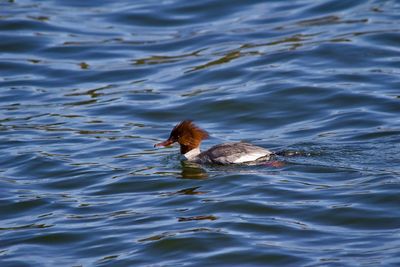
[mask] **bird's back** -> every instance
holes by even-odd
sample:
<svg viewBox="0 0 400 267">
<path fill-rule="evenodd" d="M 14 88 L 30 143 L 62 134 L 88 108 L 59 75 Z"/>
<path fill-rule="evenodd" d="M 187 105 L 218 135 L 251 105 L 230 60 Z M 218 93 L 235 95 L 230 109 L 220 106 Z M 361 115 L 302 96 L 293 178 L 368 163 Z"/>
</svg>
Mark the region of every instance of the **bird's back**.
<svg viewBox="0 0 400 267">
<path fill-rule="evenodd" d="M 212 147 L 208 150 L 201 153 L 198 158 L 201 163 L 208 163 L 225 164 L 253 162 L 258 160 L 261 158 L 265 158 L 267 161 L 272 154 L 273 153 L 268 150 L 258 146 L 253 145 L 248 143 L 240 142 L 236 142 L 232 143 L 226 143 L 217 145 Z"/>
</svg>

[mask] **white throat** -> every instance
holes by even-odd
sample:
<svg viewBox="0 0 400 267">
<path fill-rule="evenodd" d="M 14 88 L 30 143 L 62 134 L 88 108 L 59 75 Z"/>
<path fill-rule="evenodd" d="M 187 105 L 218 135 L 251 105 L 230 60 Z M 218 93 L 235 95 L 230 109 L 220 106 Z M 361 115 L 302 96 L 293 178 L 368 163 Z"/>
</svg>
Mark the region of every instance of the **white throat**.
<svg viewBox="0 0 400 267">
<path fill-rule="evenodd" d="M 196 148 L 195 148 L 184 154 L 183 153 L 184 158 L 190 161 L 195 159 L 200 153 L 200 148 L 198 147 Z"/>
</svg>

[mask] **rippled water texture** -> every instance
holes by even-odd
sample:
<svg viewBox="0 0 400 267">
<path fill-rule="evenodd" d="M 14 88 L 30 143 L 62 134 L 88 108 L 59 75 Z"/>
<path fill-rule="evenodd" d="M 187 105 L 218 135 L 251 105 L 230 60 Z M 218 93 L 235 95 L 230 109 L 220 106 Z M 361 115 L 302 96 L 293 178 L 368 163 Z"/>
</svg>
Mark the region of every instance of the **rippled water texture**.
<svg viewBox="0 0 400 267">
<path fill-rule="evenodd" d="M 400 266 L 400 2 L 395 0 L 312 1 L 308 0 L 282 1 L 195 1 L 177 0 L 155 1 L 0 0 L 0 266 L 7 266 Z M 178 147 L 154 149 L 153 144 L 166 138 L 174 124 L 185 118 L 192 118 L 212 136 L 202 144 L 204 148 L 221 142 L 245 140 L 275 151 L 291 151 L 298 156 L 280 156 L 281 164 L 257 166 L 206 166 L 202 168 L 179 162 Z"/>
</svg>

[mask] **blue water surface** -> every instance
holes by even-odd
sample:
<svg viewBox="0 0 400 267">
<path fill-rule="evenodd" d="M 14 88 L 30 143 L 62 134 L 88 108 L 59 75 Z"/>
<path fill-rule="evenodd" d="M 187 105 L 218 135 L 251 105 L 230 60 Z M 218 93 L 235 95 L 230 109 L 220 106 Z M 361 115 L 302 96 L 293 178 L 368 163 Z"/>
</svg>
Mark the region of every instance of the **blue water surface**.
<svg viewBox="0 0 400 267">
<path fill-rule="evenodd" d="M 152 1 L 0 0 L 0 266 L 400 266 L 400 2 L 395 0 L 253 1 L 220 0 L 208 1 L 162 0 Z M 279 164 L 255 166 L 195 166 L 180 161 L 178 146 L 155 150 L 153 145 L 167 138 L 172 127 L 182 119 L 192 119 L 211 134 L 202 145 L 203 149 L 222 142 L 243 140 L 276 151 L 292 152 L 278 158 Z"/>
</svg>

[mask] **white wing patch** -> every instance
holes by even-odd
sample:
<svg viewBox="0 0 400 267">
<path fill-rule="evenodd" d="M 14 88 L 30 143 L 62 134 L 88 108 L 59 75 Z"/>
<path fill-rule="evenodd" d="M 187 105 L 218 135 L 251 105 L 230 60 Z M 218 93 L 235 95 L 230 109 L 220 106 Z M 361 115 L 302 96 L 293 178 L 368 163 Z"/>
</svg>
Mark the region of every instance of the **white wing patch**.
<svg viewBox="0 0 400 267">
<path fill-rule="evenodd" d="M 257 152 L 259 153 L 255 153 L 247 154 L 243 155 L 233 161 L 233 163 L 242 163 L 249 162 L 257 160 L 257 159 L 262 157 L 270 155 L 267 153 L 263 153 Z"/>
</svg>

